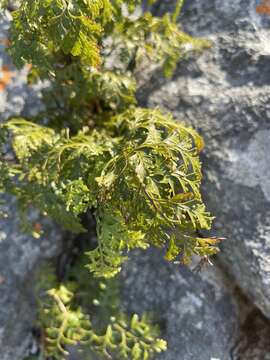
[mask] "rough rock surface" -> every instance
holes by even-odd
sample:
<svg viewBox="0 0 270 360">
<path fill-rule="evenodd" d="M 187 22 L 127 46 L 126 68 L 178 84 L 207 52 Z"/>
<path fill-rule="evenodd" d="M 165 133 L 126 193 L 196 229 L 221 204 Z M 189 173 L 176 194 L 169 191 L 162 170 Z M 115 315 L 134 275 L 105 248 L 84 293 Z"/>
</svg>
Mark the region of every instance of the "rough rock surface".
<svg viewBox="0 0 270 360">
<path fill-rule="evenodd" d="M 269 320 L 263 317 L 258 310 L 252 309 L 246 318 L 240 330 L 238 338 L 236 339 L 234 347 L 231 350 L 231 360 L 270 360 L 270 339 L 269 341 L 270 325 Z"/>
<path fill-rule="evenodd" d="M 163 334 L 168 342 L 168 350 L 156 357 L 156 359 L 169 360 L 229 360 L 231 351 L 234 345 L 235 338 L 237 338 L 240 319 L 240 309 L 234 293 L 235 289 L 217 268 L 208 270 L 198 274 L 191 272 L 188 268 L 170 264 L 164 260 L 159 252 L 148 251 L 138 253 L 129 261 L 123 272 L 123 282 L 122 290 L 126 308 L 131 312 L 141 313 L 145 311 L 154 313 L 155 320 L 159 322 Z"/>
<path fill-rule="evenodd" d="M 206 52 L 198 59 L 179 66 L 173 78 L 168 80 L 155 75 L 143 85 L 138 95 L 143 106 L 159 106 L 174 113 L 177 118 L 182 119 L 196 127 L 207 142 L 203 157 L 205 177 L 203 188 L 206 203 L 216 217 L 214 233 L 229 238 L 224 244 L 220 259 L 239 285 L 249 297 L 263 312 L 266 316 L 270 317 L 270 169 L 270 50 L 269 42 L 270 36 L 270 17 L 257 13 L 255 8 L 261 1 L 249 0 L 230 0 L 226 1 L 214 0 L 194 0 L 186 2 L 183 11 L 181 21 L 185 30 L 194 35 L 209 38 L 213 43 L 212 49 Z M 164 11 L 172 2 L 161 1 L 155 8 L 156 13 Z"/>
<path fill-rule="evenodd" d="M 38 264 L 40 265 L 41 261 L 56 255 L 60 247 L 62 235 L 61 231 L 53 226 L 49 220 L 43 224 L 44 234 L 40 239 L 35 239 L 30 236 L 23 234 L 20 230 L 19 218 L 16 208 L 16 203 L 9 198 L 1 208 L 8 216 L 7 218 L 0 217 L 0 360 L 22 360 L 31 340 L 31 330 L 35 313 L 33 306 L 33 278 Z M 0 14 L 0 121 L 2 121 L 12 114 L 17 115 L 25 111 L 29 115 L 38 110 L 38 93 L 37 89 L 31 89 L 26 86 L 26 70 L 19 71 L 15 71 L 4 51 L 6 40 L 8 25 L 8 13 Z M 33 212 L 32 219 L 34 220 L 36 215 Z"/>
<path fill-rule="evenodd" d="M 269 320 L 265 318 L 259 310 L 254 307 L 230 278 L 226 276 L 223 269 L 217 266 L 206 269 L 198 274 L 185 267 L 169 263 L 163 259 L 160 251 L 150 251 L 139 251 L 133 254 L 132 258 L 127 262 L 121 275 L 123 305 L 126 311 L 141 314 L 145 312 L 152 313 L 155 320 L 159 325 L 162 337 L 166 339 L 168 344 L 168 350 L 155 357 L 156 360 L 270 360 L 270 342 L 269 338 L 270 324 Z"/>
<path fill-rule="evenodd" d="M 31 341 L 31 330 L 33 326 L 33 321 L 35 317 L 34 304 L 34 278 L 38 265 L 40 266 L 42 261 L 56 255 L 59 251 L 60 247 L 62 234 L 48 221 L 42 225 L 46 234 L 39 239 L 35 239 L 30 236 L 23 234 L 20 229 L 19 219 L 17 215 L 16 205 L 14 201 L 9 201 L 3 210 L 7 213 L 8 217 L 4 219 L 0 219 L 0 317 L 0 356 L 1 360 L 22 360 Z"/>
</svg>

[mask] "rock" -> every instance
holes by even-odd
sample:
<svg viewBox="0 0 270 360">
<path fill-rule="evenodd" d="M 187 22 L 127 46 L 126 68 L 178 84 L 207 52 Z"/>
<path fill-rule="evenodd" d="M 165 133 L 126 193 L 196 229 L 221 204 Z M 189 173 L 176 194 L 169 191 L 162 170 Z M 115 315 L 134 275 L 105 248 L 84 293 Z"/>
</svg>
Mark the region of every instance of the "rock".
<svg viewBox="0 0 270 360">
<path fill-rule="evenodd" d="M 216 217 L 213 234 L 226 237 L 219 259 L 247 295 L 263 312 L 265 316 L 270 317 L 270 170 L 270 48 L 269 44 L 270 34 L 270 17 L 255 12 L 259 1 L 249 0 L 231 0 L 227 1 L 215 0 L 194 0 L 185 4 L 181 18 L 184 29 L 193 35 L 209 38 L 213 43 L 213 48 L 196 59 L 180 64 L 172 79 L 165 79 L 155 73 L 150 80 L 145 80 L 138 94 L 139 101 L 142 105 L 151 107 L 158 106 L 166 110 L 172 111 L 177 118 L 182 119 L 196 128 L 204 136 L 206 147 L 202 157 L 204 173 L 203 192 L 208 207 Z M 168 7 L 170 2 L 162 1 L 157 4 L 155 9 L 158 14 Z"/>
<path fill-rule="evenodd" d="M 8 44 L 8 32 L 11 16 L 8 11 L 1 11 L 0 14 L 0 121 L 2 121 L 13 115 L 15 116 L 22 115 L 30 117 L 36 115 L 40 110 L 42 106 L 40 99 L 41 97 L 41 90 L 44 84 L 40 83 L 30 87 L 26 85 L 27 79 L 28 68 L 27 66 L 20 70 L 16 70 L 6 52 L 6 47 Z"/>
<path fill-rule="evenodd" d="M 1 360 L 20 360 L 24 357 L 26 350 L 30 343 L 31 339 L 31 332 L 35 316 L 34 290 L 35 284 L 34 279 L 38 269 L 43 261 L 54 256 L 59 252 L 62 236 L 61 231 L 53 226 L 50 221 L 46 221 L 43 225 L 46 234 L 40 239 L 35 239 L 21 232 L 15 201 L 10 200 L 3 210 L 10 216 L 6 219 L 0 218 L 0 291 L 1 295 L 0 300 L 0 354 Z M 34 219 L 34 213 L 31 218 Z"/>
<path fill-rule="evenodd" d="M 7 214 L 7 218 L 0 216 L 0 339 L 0 360 L 19 360 L 23 359 L 32 337 L 31 332 L 35 316 L 34 297 L 34 278 L 38 268 L 43 261 L 57 255 L 61 245 L 62 231 L 46 219 L 42 224 L 44 235 L 40 239 L 36 239 L 21 232 L 15 199 L 6 198 L 5 205 L 0 209 Z M 7 40 L 7 32 L 9 21 L 9 13 L 0 14 L 0 122 L 12 115 L 17 115 L 23 112 L 31 115 L 39 109 L 39 92 L 26 86 L 26 69 L 16 72 L 4 51 Z M 31 213 L 31 221 L 37 219 L 37 214 Z"/>
<path fill-rule="evenodd" d="M 194 273 L 187 267 L 169 263 L 163 259 L 160 251 L 151 249 L 146 251 L 138 251 L 133 253 L 130 260 L 125 264 L 121 276 L 121 291 L 124 310 L 133 313 L 141 314 L 145 312 L 152 313 L 154 321 L 158 323 L 161 330 L 161 336 L 168 341 L 168 351 L 154 357 L 154 360 L 264 360 L 270 360 L 270 342 L 269 338 L 270 322 L 243 294 L 237 285 L 224 272 L 223 267 L 216 266 L 204 269 L 201 273 Z"/>
<path fill-rule="evenodd" d="M 270 339 L 269 341 L 270 325 L 268 319 L 264 318 L 258 310 L 254 309 L 249 312 L 249 313 L 243 324 L 239 333 L 238 339 L 236 339 L 235 345 L 231 351 L 231 360 L 270 360 Z"/>
<path fill-rule="evenodd" d="M 122 295 L 125 307 L 132 313 L 153 312 L 155 321 L 159 321 L 162 332 L 168 342 L 168 350 L 154 358 L 165 360 L 212 360 L 216 359 L 223 360 L 230 360 L 230 352 L 238 335 L 240 320 L 240 314 L 243 310 L 236 300 L 234 287 L 217 267 L 206 270 L 199 274 L 192 273 L 187 267 L 170 264 L 164 260 L 159 252 L 151 250 L 146 252 L 137 252 L 126 265 L 122 275 Z"/>
</svg>

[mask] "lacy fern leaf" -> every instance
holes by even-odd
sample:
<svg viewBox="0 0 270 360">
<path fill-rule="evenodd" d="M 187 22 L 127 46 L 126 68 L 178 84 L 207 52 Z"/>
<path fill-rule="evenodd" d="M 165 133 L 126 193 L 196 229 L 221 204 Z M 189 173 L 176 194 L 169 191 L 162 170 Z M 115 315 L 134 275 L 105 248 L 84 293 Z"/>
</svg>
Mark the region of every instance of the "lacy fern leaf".
<svg viewBox="0 0 270 360">
<path fill-rule="evenodd" d="M 66 281 L 66 282 L 58 285 L 56 279 L 51 277 L 52 271 L 47 268 L 40 280 L 39 292 L 43 293 L 39 302 L 39 323 L 44 330 L 45 342 L 43 350 L 46 356 L 52 357 L 56 359 L 61 359 L 68 355 L 68 347 L 78 345 L 87 350 L 89 348 L 103 358 L 110 359 L 114 358 L 123 359 L 139 360 L 148 359 L 156 353 L 166 350 L 166 342 L 158 337 L 158 328 L 152 324 L 148 316 L 144 315 L 140 318 L 135 314 L 130 318 L 120 311 L 118 299 L 119 295 L 115 280 L 110 284 L 98 283 L 92 280 L 87 276 L 88 286 L 82 280 L 85 276 L 81 268 L 77 269 L 79 264 L 75 264 L 67 276 L 73 277 L 73 281 Z M 95 318 L 97 314 L 93 313 L 91 317 L 87 311 L 81 305 L 93 302 L 97 313 L 101 312 L 104 315 L 100 318 L 97 325 Z M 54 288 L 44 291 L 54 283 Z M 73 282 L 77 277 L 79 281 Z M 73 292 L 78 291 L 76 296 Z M 81 285 L 79 290 L 78 285 Z"/>
<path fill-rule="evenodd" d="M 121 270 L 121 265 L 126 259 L 126 252 L 135 248 L 146 248 L 152 246 L 171 248 L 173 240 L 174 253 L 182 257 L 184 262 L 188 262 L 192 255 L 208 256 L 218 251 L 217 247 L 197 240 L 196 229 L 210 229 L 212 218 L 202 202 L 200 191 L 201 176 L 201 166 L 198 155 L 203 143 L 199 135 L 194 131 L 176 122 L 168 115 L 163 115 L 159 110 L 139 109 L 132 109 L 111 118 L 110 122 L 104 124 L 104 133 L 98 133 L 94 130 L 71 136 L 65 132 L 57 134 L 50 129 L 21 120 L 12 120 L 6 125 L 14 135 L 14 150 L 23 167 L 22 172 L 28 171 L 28 186 L 36 187 L 40 193 L 35 198 L 34 202 L 51 216 L 69 229 L 79 220 L 79 216 L 89 209 L 96 209 L 98 247 L 88 254 L 90 259 L 89 269 L 97 276 L 112 277 Z M 165 258 L 175 260 L 169 249 Z M 51 206 L 52 195 L 57 206 Z M 32 128 L 26 132 L 25 139 L 23 135 L 27 126 Z M 31 143 L 31 137 L 37 133 L 35 141 Z"/>
<path fill-rule="evenodd" d="M 192 129 L 157 109 L 145 109 L 137 107 L 136 92 L 136 77 L 152 64 L 163 69 L 165 76 L 171 75 L 179 60 L 191 52 L 201 50 L 211 46 L 207 40 L 192 38 L 181 29 L 176 20 L 183 4 L 182 0 L 177 0 L 175 11 L 160 17 L 153 16 L 150 12 L 141 10 L 142 0 L 24 0 L 16 2 L 17 6 L 12 15 L 9 52 L 16 66 L 30 64 L 29 83 L 46 80 L 49 85 L 43 91 L 44 110 L 33 119 L 12 118 L 0 126 L 0 191 L 16 196 L 25 229 L 30 229 L 27 222 L 29 210 L 39 208 L 41 216 L 49 216 L 69 231 L 80 233 L 86 231 L 82 223 L 83 215 L 91 213 L 95 216 L 97 239 L 87 251 L 87 274 L 93 285 L 90 292 L 103 286 L 93 279 L 97 277 L 112 278 L 118 274 L 130 251 L 137 248 L 145 249 L 154 246 L 164 249 L 164 257 L 169 261 L 188 263 L 194 254 L 206 259 L 218 251 L 219 238 L 199 238 L 197 229 L 210 229 L 213 217 L 206 211 L 200 192 L 202 176 L 199 154 L 204 145 L 201 137 Z M 68 345 L 81 344 L 105 356 L 138 360 L 151 358 L 154 353 L 165 350 L 165 342 L 157 338 L 156 331 L 145 317 L 139 318 L 135 315 L 130 319 L 114 310 L 99 312 L 100 317 L 110 313 L 101 329 L 96 330 L 85 308 L 86 299 L 80 298 L 80 289 L 88 289 L 88 280 L 73 275 L 76 281 L 57 283 L 47 292 L 41 306 L 40 323 L 46 334 L 46 354 L 56 359 L 65 359 Z M 7 158 L 6 150 L 11 148 L 13 154 Z M 7 6 L 8 1 L 0 1 L 0 6 Z"/>
</svg>

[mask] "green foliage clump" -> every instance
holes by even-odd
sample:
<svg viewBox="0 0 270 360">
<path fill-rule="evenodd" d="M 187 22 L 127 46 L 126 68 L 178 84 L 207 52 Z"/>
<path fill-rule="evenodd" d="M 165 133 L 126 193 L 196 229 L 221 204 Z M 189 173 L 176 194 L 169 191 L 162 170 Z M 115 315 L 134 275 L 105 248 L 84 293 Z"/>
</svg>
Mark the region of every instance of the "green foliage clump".
<svg viewBox="0 0 270 360">
<path fill-rule="evenodd" d="M 130 318 L 120 310 L 118 285 L 115 279 L 109 282 L 103 281 L 89 281 L 89 275 L 80 260 L 66 275 L 66 282 L 58 283 L 51 269 L 46 269 L 39 283 L 42 290 L 40 297 L 39 324 L 43 331 L 45 356 L 62 359 L 69 354 L 66 348 L 75 345 L 79 345 L 81 351 L 89 355 L 91 350 L 103 358 L 132 359 L 136 360 L 143 359 L 149 359 L 153 354 L 166 350 L 166 342 L 158 337 L 158 328 L 152 325 L 150 318 L 145 314 L 140 318 L 135 314 Z"/>
<path fill-rule="evenodd" d="M 162 17 L 155 17 L 148 11 L 140 12 L 141 0 L 24 0 L 18 2 L 11 25 L 9 52 L 18 68 L 30 63 L 29 83 L 45 79 L 50 85 L 43 90 L 45 110 L 33 119 L 13 118 L 1 125 L 0 134 L 1 155 L 0 160 L 0 190 L 16 195 L 25 224 L 29 210 L 36 207 L 43 216 L 49 216 L 68 230 L 77 233 L 85 232 L 81 216 L 91 210 L 96 220 L 97 246 L 86 253 L 89 260 L 85 265 L 95 277 L 112 278 L 118 273 L 130 250 L 137 248 L 145 249 L 154 246 L 165 249 L 165 258 L 169 261 L 189 262 L 193 253 L 205 258 L 217 252 L 218 239 L 198 237 L 197 230 L 211 228 L 212 217 L 206 210 L 200 194 L 201 170 L 199 154 L 203 147 L 203 141 L 196 131 L 173 119 L 172 115 L 163 113 L 158 109 L 145 109 L 137 107 L 136 94 L 136 76 L 147 66 L 152 64 L 163 69 L 165 76 L 171 75 L 179 59 L 184 57 L 192 51 L 199 51 L 210 46 L 209 42 L 202 39 L 195 39 L 183 32 L 176 21 L 183 2 L 178 0 L 174 14 L 167 13 Z M 156 351 L 164 350 L 164 343 L 154 336 L 155 332 L 144 317 L 140 320 L 136 315 L 130 321 L 122 317 L 110 318 L 102 333 L 96 333 L 90 319 L 77 300 L 78 287 L 62 284 L 49 290 L 43 307 L 42 324 L 49 338 L 48 355 L 58 359 L 64 358 L 66 345 L 77 343 L 84 344 L 105 355 L 117 352 L 118 356 L 134 359 L 147 359 Z M 8 160 L 5 155 L 5 147 L 11 143 L 14 156 Z M 35 228 L 34 236 L 39 235 Z"/>
</svg>

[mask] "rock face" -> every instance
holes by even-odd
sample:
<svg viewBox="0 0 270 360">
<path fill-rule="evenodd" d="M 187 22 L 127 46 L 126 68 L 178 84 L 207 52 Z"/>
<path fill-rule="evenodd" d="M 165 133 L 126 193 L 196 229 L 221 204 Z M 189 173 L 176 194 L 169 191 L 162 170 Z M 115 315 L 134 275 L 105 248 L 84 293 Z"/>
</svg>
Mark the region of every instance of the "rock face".
<svg viewBox="0 0 270 360">
<path fill-rule="evenodd" d="M 231 351 L 231 360 L 270 360 L 270 343 L 269 339 L 270 327 L 269 321 L 260 314 L 257 310 L 252 310 L 249 314 L 244 322 L 242 326 L 237 340 L 234 346 Z"/>
<path fill-rule="evenodd" d="M 205 176 L 203 187 L 204 197 L 208 207 L 216 217 L 214 233 L 227 238 L 219 258 L 245 293 L 263 312 L 266 316 L 270 317 L 270 169 L 270 50 L 269 42 L 270 36 L 270 17 L 256 12 L 259 1 L 249 0 L 230 0 L 226 1 L 214 0 L 194 0 L 187 2 L 183 9 L 181 21 L 185 30 L 193 35 L 209 38 L 213 43 L 212 49 L 193 61 L 179 66 L 173 78 L 168 80 L 156 75 L 143 85 L 138 95 L 141 104 L 151 107 L 156 106 L 172 111 L 177 118 L 184 120 L 199 130 L 206 142 L 203 160 Z M 161 1 L 155 7 L 155 12 L 160 13 L 169 7 L 172 2 Z"/>
<path fill-rule="evenodd" d="M 141 313 L 145 311 L 154 313 L 155 321 L 159 321 L 162 332 L 168 342 L 168 350 L 156 357 L 157 359 L 168 360 L 208 360 L 213 359 L 226 360 L 230 359 L 230 353 L 238 334 L 240 319 L 240 309 L 237 301 L 234 296 L 234 288 L 217 268 L 197 274 L 191 272 L 188 268 L 169 264 L 162 257 L 160 253 L 152 251 L 138 253 L 129 261 L 123 273 L 123 285 L 122 290 L 126 308 L 132 312 Z"/>
<path fill-rule="evenodd" d="M 57 229 L 48 221 L 42 225 L 45 231 L 45 236 L 39 239 L 35 239 L 22 233 L 20 227 L 15 201 L 9 200 L 8 205 L 3 207 L 8 217 L 4 219 L 0 219 L 0 322 L 0 356 L 1 360 L 19 360 L 23 358 L 31 339 L 31 331 L 35 317 L 34 304 L 34 279 L 37 268 L 44 260 L 56 255 L 59 251 L 61 242 L 61 231 Z M 32 219 L 35 220 L 34 213 Z"/>
<path fill-rule="evenodd" d="M 60 229 L 54 227 L 49 220 L 43 223 L 44 235 L 38 240 L 26 235 L 21 232 L 16 204 L 13 200 L 7 199 L 4 206 L 1 205 L 1 210 L 8 216 L 5 218 L 0 216 L 0 360 L 19 360 L 23 359 L 27 348 L 31 340 L 31 331 L 35 314 L 33 306 L 33 289 L 34 285 L 33 280 L 37 266 L 44 260 L 56 255 L 59 251 L 61 242 L 62 234 Z M 8 13 L 0 14 L 0 121 L 2 121 L 11 115 L 17 115 L 23 112 L 30 114 L 38 110 L 38 91 L 31 89 L 26 86 L 26 70 L 15 71 L 4 51 L 7 36 L 8 22 Z M 35 220 L 36 214 L 32 213 L 32 220 Z"/>
</svg>

